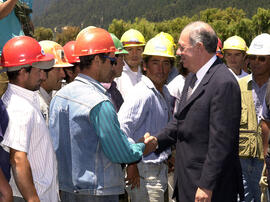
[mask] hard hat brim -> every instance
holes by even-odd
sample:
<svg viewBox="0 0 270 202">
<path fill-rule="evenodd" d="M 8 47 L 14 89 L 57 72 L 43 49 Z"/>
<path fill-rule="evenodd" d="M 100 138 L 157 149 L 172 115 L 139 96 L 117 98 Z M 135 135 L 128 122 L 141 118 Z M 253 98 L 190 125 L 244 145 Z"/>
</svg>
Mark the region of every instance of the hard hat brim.
<svg viewBox="0 0 270 202">
<path fill-rule="evenodd" d="M 120 50 L 119 50 L 114 53 L 116 54 L 128 54 L 129 52 L 124 49 Z"/>
<path fill-rule="evenodd" d="M 48 69 L 52 68 L 55 62 L 54 58 L 53 60 L 47 61 L 41 61 L 32 63 L 32 66 L 40 69 Z"/>
<path fill-rule="evenodd" d="M 156 56 L 165 57 L 173 59 L 177 58 L 174 56 L 172 56 L 168 54 L 154 53 L 149 54 L 147 53 L 143 53 L 142 56 Z"/>
<path fill-rule="evenodd" d="M 42 69 L 50 69 L 55 64 L 55 60 L 53 55 L 51 54 L 46 54 L 42 55 L 38 57 L 37 58 L 36 62 L 33 62 L 32 65 L 34 67 Z"/>
<path fill-rule="evenodd" d="M 246 55 L 262 55 L 260 56 L 270 55 L 270 51 L 268 54 L 264 51 L 255 51 L 251 50 L 251 52 L 249 49 L 246 53 L 248 54 Z"/>
<path fill-rule="evenodd" d="M 55 63 L 55 59 L 54 59 L 53 55 L 49 54 L 45 54 L 36 58 L 36 60 L 31 63 L 27 63 L 16 66 L 5 66 L 6 71 L 12 72 L 10 71 L 15 71 L 19 70 L 24 67 L 28 67 L 30 66 L 41 69 L 48 69 L 52 68 Z"/>
<path fill-rule="evenodd" d="M 53 67 L 59 68 L 72 67 L 75 65 L 68 63 L 63 63 L 61 64 L 54 64 Z"/>
</svg>

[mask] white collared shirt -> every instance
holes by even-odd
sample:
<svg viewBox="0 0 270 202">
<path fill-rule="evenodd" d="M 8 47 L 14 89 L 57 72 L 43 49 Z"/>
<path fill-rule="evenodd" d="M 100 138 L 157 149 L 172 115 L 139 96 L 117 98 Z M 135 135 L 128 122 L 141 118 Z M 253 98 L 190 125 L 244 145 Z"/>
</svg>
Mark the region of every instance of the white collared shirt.
<svg viewBox="0 0 270 202">
<path fill-rule="evenodd" d="M 48 129 L 40 111 L 39 100 L 38 93 L 26 89 L 9 83 L 7 89 L 2 98 L 7 110 L 9 117 L 9 123 L 2 144 L 6 147 L 27 153 L 27 157 L 30 164 L 34 183 L 37 193 L 41 201 L 46 202 L 54 202 L 58 201 L 58 192 L 57 169 L 57 163 Z M 13 195 L 16 196 L 22 197 L 15 183 L 13 176 L 12 175 L 10 182 L 13 191 Z"/>
<path fill-rule="evenodd" d="M 239 80 L 239 79 L 244 77 L 248 75 L 250 75 L 241 69 L 241 74 L 240 75 L 236 75 L 231 68 L 229 68 L 230 72 L 234 75 L 237 80 Z"/>
<path fill-rule="evenodd" d="M 49 116 L 49 108 L 52 97 L 52 91 L 49 95 L 46 90 L 41 87 L 40 88 L 38 92 L 39 96 L 40 108 L 42 114 L 46 122 L 47 127 L 48 126 Z"/>
<path fill-rule="evenodd" d="M 119 77 L 115 79 L 115 81 L 117 85 L 117 87 L 121 94 L 124 100 L 125 100 L 127 96 L 131 91 L 132 94 L 132 88 L 140 81 L 141 81 L 142 76 L 141 67 L 139 66 L 137 72 L 132 71 L 126 62 L 124 61 L 125 66 L 124 64 L 122 75 Z"/>
<path fill-rule="evenodd" d="M 214 63 L 216 61 L 217 57 L 215 54 L 210 60 L 199 69 L 196 74 L 197 80 L 195 83 L 195 85 L 193 89 L 192 90 L 192 94 L 198 86 L 205 75 L 210 68 Z"/>
</svg>

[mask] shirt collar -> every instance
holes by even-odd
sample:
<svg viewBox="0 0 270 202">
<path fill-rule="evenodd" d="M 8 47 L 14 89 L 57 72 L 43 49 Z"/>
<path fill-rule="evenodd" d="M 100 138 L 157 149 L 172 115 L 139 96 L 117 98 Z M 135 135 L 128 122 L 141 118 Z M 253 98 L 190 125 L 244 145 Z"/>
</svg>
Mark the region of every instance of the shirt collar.
<svg viewBox="0 0 270 202">
<path fill-rule="evenodd" d="M 148 88 L 152 89 L 160 94 L 160 93 L 156 88 L 154 84 L 148 77 L 143 75 L 142 78 L 142 80 Z M 164 90 L 167 88 L 165 84 L 164 85 L 162 90 L 163 92 L 161 93 L 164 93 Z"/>
<path fill-rule="evenodd" d="M 96 87 L 103 93 L 107 95 L 106 93 L 106 89 L 103 87 L 101 83 L 94 79 L 89 76 L 85 75 L 86 74 L 79 73 L 77 77 L 74 79 L 82 82 L 83 82 L 87 84 L 92 84 Z"/>
<path fill-rule="evenodd" d="M 48 94 L 46 90 L 44 88 L 40 87 L 39 92 L 42 97 L 47 104 L 49 105 L 52 98 L 52 92 Z"/>
<path fill-rule="evenodd" d="M 196 74 L 197 80 L 198 83 L 200 83 L 200 82 L 203 78 L 212 65 L 213 65 L 217 58 L 215 54 L 207 63 L 202 66 Z"/>
<path fill-rule="evenodd" d="M 253 78 L 253 74 L 252 73 L 248 81 L 248 82 L 252 82 L 253 84 L 253 86 L 254 84 L 256 88 L 259 89 L 264 88 L 267 84 L 267 82 L 265 83 L 260 87 L 259 86 Z"/>
<path fill-rule="evenodd" d="M 138 71 L 136 72 L 132 71 L 127 63 L 124 61 L 123 71 L 127 71 L 132 73 L 141 74 L 141 67 L 139 64 Z"/>
<path fill-rule="evenodd" d="M 25 99 L 26 99 L 34 105 L 39 105 L 38 96 L 38 92 L 36 91 L 32 91 L 27 89 L 14 84 L 8 83 L 8 90 L 9 90 L 13 93 L 19 96 L 24 98 Z"/>
</svg>

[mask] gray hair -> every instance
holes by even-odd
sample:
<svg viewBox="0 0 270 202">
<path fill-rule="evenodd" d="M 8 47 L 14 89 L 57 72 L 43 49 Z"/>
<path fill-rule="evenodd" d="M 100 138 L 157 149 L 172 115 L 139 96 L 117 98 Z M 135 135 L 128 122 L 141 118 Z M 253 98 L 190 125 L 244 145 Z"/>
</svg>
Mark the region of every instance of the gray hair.
<svg viewBox="0 0 270 202">
<path fill-rule="evenodd" d="M 204 22 L 200 21 L 195 21 L 197 22 L 193 22 L 187 25 L 184 29 L 189 29 L 189 40 L 191 45 L 194 46 L 199 42 L 201 42 L 204 46 L 207 52 L 210 53 L 216 53 L 216 51 L 218 40 L 217 36 L 215 32 L 212 27 L 208 24 Z"/>
</svg>

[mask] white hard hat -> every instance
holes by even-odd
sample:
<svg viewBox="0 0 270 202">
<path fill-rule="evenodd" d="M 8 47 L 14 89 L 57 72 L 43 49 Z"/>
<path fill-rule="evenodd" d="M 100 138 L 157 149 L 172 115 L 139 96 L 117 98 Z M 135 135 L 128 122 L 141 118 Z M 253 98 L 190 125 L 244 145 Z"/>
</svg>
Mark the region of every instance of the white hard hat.
<svg viewBox="0 0 270 202">
<path fill-rule="evenodd" d="M 270 55 L 270 35 L 266 33 L 264 33 L 262 34 L 257 36 L 253 39 L 249 48 L 247 52 L 247 54 L 252 55 Z"/>
</svg>

